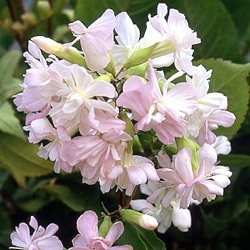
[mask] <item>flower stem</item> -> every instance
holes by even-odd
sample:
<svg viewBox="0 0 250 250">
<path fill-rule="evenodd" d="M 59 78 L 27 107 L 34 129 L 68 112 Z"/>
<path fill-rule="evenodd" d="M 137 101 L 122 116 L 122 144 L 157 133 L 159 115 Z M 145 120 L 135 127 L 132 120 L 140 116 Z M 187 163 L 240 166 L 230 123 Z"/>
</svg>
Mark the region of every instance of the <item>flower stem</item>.
<svg viewBox="0 0 250 250">
<path fill-rule="evenodd" d="M 129 197 L 124 208 L 128 208 L 130 205 L 131 200 L 133 199 L 137 191 L 138 187 L 139 186 L 136 186 L 131 196 L 129 196 Z"/>
</svg>

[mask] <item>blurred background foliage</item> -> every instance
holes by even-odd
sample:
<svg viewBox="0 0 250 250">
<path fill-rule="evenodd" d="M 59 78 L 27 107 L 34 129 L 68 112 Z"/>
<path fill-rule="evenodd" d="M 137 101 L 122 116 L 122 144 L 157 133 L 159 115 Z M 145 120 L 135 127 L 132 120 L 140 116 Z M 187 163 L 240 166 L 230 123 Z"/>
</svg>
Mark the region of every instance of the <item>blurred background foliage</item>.
<svg viewBox="0 0 250 250">
<path fill-rule="evenodd" d="M 117 209 L 118 195 L 113 191 L 104 196 L 100 193 L 97 185 L 92 186 L 82 185 L 79 173 L 55 175 L 53 171 L 53 163 L 44 160 L 36 156 L 38 145 L 32 145 L 27 142 L 27 135 L 23 132 L 24 116 L 16 111 L 12 101 L 12 96 L 22 90 L 19 86 L 26 68 L 22 55 L 27 48 L 28 40 L 32 37 L 38 35 L 48 36 L 61 43 L 72 41 L 73 37 L 67 26 L 70 22 L 78 19 L 88 25 L 101 15 L 107 8 L 112 8 L 116 13 L 127 11 L 133 20 L 139 27 L 143 35 L 148 13 L 155 14 L 158 1 L 154 0 L 50 0 L 0 0 L 0 7 L 0 249 L 7 249 L 10 244 L 9 235 L 15 226 L 22 221 L 27 221 L 31 214 L 35 215 L 42 225 L 46 225 L 51 222 L 57 223 L 61 228 L 58 235 L 68 248 L 72 238 L 76 233 L 75 222 L 80 213 L 87 209 L 92 209 L 97 212 L 102 212 L 101 201 L 110 210 Z M 225 191 L 225 195 L 210 203 L 205 202 L 200 206 L 191 206 L 192 220 L 192 227 L 188 233 L 182 233 L 173 227 L 163 235 L 158 235 L 169 249 L 250 249 L 249 236 L 250 224 L 250 114 L 248 110 L 249 98 L 250 38 L 250 0 L 164 0 L 170 8 L 175 8 L 185 14 L 191 28 L 197 32 L 203 43 L 195 46 L 194 63 L 198 64 L 202 63 L 207 69 L 213 68 L 213 74 L 210 91 L 220 91 L 229 97 L 229 110 L 235 113 L 237 117 L 237 122 L 231 129 L 219 129 L 218 134 L 225 134 L 231 139 L 232 147 L 232 155 L 220 157 L 221 165 L 228 165 L 233 172 L 232 183 Z M 153 151 L 151 138 L 141 136 L 141 140 L 147 152 Z"/>
</svg>

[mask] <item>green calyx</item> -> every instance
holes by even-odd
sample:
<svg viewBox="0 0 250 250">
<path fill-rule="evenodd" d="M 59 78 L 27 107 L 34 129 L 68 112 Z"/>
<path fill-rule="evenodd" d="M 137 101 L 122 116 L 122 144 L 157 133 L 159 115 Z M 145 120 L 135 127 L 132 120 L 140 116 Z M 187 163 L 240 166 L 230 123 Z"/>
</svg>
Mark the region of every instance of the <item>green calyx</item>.
<svg viewBox="0 0 250 250">
<path fill-rule="evenodd" d="M 170 53 L 174 52 L 175 48 L 175 46 L 171 41 L 167 40 L 166 40 L 154 44 L 150 46 L 145 48 L 141 48 L 137 50 L 133 53 L 132 54 L 125 63 L 124 66 L 124 68 L 129 69 L 129 68 L 137 66 L 146 62 L 151 58 L 152 59 L 166 55 L 170 54 Z"/>
<path fill-rule="evenodd" d="M 129 134 L 131 137 L 133 139 L 135 134 L 132 121 L 128 118 L 127 113 L 125 111 L 121 111 L 119 114 L 119 118 L 125 122 L 126 124 L 125 132 Z M 128 141 L 127 144 L 126 152 L 129 154 L 132 154 L 133 152 L 133 140 L 130 141 Z"/>
</svg>

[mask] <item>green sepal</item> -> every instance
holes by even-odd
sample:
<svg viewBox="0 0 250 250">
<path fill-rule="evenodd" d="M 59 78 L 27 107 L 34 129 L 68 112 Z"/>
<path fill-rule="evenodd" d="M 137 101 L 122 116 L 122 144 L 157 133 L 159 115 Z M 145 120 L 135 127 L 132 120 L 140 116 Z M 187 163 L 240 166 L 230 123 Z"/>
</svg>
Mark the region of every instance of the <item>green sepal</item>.
<svg viewBox="0 0 250 250">
<path fill-rule="evenodd" d="M 87 66 L 85 58 L 78 52 L 75 49 L 69 48 L 65 50 L 62 50 L 62 49 L 55 52 L 54 54 L 58 57 L 74 64 L 79 64 L 77 65 L 82 66 L 86 68 L 87 68 Z"/>
<path fill-rule="evenodd" d="M 106 66 L 104 70 L 110 73 L 115 77 L 116 74 L 115 65 L 113 54 L 110 52 L 109 53 L 110 61 L 107 66 Z"/>
<path fill-rule="evenodd" d="M 108 73 L 101 75 L 95 78 L 94 81 L 96 82 L 101 80 L 102 81 L 109 82 L 109 83 L 113 80 L 113 76 L 109 73 Z"/>
<path fill-rule="evenodd" d="M 131 76 L 136 75 L 142 77 L 144 77 L 146 72 L 147 72 L 148 68 L 148 61 L 145 62 L 139 65 L 132 67 L 130 67 L 127 71 L 127 75 Z"/>
<path fill-rule="evenodd" d="M 188 147 L 190 149 L 191 153 L 191 161 L 192 167 L 194 171 L 197 171 L 199 167 L 199 164 L 197 156 L 197 151 L 200 147 L 197 143 L 189 138 L 183 137 L 179 138 L 176 138 L 177 150 L 179 151 L 185 147 Z"/>
<path fill-rule="evenodd" d="M 146 48 L 139 49 L 132 54 L 125 63 L 124 66 L 126 69 L 137 66 L 144 63 L 148 61 L 149 58 L 151 58 L 154 51 L 157 46 L 157 44 L 155 44 L 151 46 Z"/>
<path fill-rule="evenodd" d="M 132 121 L 128 118 L 127 113 L 125 111 L 121 111 L 119 114 L 119 118 L 125 122 L 126 124 L 125 132 L 128 133 L 131 137 L 133 139 L 135 134 Z M 133 140 L 131 140 L 127 142 L 127 147 L 126 152 L 130 154 L 132 154 L 133 150 Z"/>
</svg>

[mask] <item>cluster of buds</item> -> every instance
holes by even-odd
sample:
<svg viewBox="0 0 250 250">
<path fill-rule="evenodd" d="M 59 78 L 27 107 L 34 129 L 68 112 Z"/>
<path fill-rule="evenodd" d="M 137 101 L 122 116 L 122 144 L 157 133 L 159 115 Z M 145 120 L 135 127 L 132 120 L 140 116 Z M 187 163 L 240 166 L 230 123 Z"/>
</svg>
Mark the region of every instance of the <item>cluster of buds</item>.
<svg viewBox="0 0 250 250">
<path fill-rule="evenodd" d="M 229 185 L 231 173 L 227 167 L 217 165 L 217 154 L 222 153 L 227 154 L 230 150 L 230 144 L 226 137 L 216 137 L 213 131 L 219 126 L 231 127 L 235 120 L 235 116 L 227 110 L 227 97 L 220 93 L 208 93 L 211 70 L 207 71 L 202 65 L 192 66 L 193 45 L 200 43 L 196 33 L 189 27 L 184 15 L 173 9 L 168 10 L 167 5 L 159 3 L 156 16 L 149 15 L 145 33 L 141 38 L 138 28 L 125 11 L 115 16 L 110 8 L 106 12 L 88 27 L 78 20 L 68 25 L 75 38 L 71 43 L 61 44 L 48 38 L 39 36 L 30 39 L 28 51 L 23 54 L 30 67 L 26 72 L 22 86 L 23 92 L 16 95 L 14 101 L 18 111 L 27 113 L 25 131 L 29 132 L 29 142 L 40 143 L 39 156 L 55 162 L 54 171 L 58 173 L 62 170 L 69 173 L 74 169 L 79 169 L 83 182 L 91 185 L 98 182 L 103 193 L 109 192 L 113 188 L 125 191 L 126 195 L 131 196 L 136 186 L 141 185 L 141 191 L 150 197 L 146 200 L 131 201 L 132 207 L 145 213 L 155 216 L 159 224 L 158 231 L 165 232 L 172 220 L 180 230 L 185 231 L 190 227 L 190 214 L 188 208 L 191 203 L 201 203 L 205 198 L 209 201 L 222 194 L 225 187 Z M 163 145 L 156 156 L 158 163 L 154 162 L 145 155 L 135 155 L 133 147 L 138 141 L 138 135 L 143 132 L 151 135 Z M 177 70 L 172 76 L 166 78 L 164 73 L 170 65 Z M 176 213 L 186 218 L 184 226 L 177 218 Z M 80 40 L 80 51 L 73 46 Z M 49 54 L 46 59 L 41 50 Z M 171 157 L 167 154 L 171 150 Z"/>
</svg>

